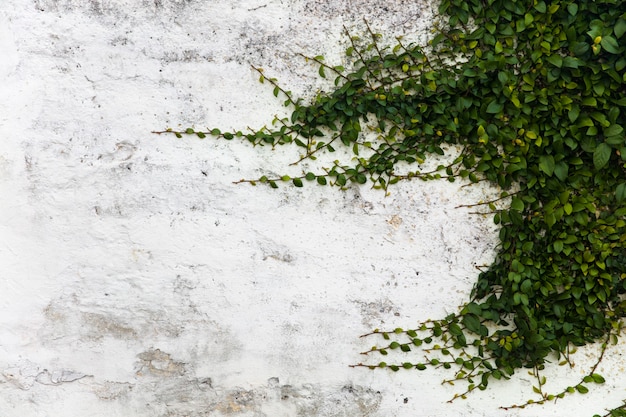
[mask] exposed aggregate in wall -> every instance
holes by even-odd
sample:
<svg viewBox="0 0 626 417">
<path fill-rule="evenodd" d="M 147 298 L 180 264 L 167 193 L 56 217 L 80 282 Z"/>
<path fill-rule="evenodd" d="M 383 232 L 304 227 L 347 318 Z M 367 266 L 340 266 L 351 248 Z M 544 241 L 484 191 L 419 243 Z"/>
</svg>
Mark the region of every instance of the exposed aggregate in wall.
<svg viewBox="0 0 626 417">
<path fill-rule="evenodd" d="M 193 139 L 175 140 L 149 133 L 167 127 L 257 127 L 269 123 L 275 114 L 287 114 L 249 67 L 259 65 L 296 94 L 309 97 L 326 86 L 298 53 L 323 54 L 340 64 L 346 43 L 342 26 L 358 33 L 364 18 L 390 38 L 407 33 L 412 40 L 427 40 L 437 7 L 428 1 L 219 0 L 4 0 L 0 6 L 0 79 L 0 193 L 0 416 L 55 416 L 255 416 L 565 416 L 596 405 L 613 405 L 625 396 L 624 362 L 617 347 L 603 365 L 608 384 L 584 398 L 570 398 L 556 406 L 506 411 L 497 407 L 527 399 L 529 376 L 522 375 L 467 400 L 448 404 L 455 387 L 440 386 L 442 375 L 431 373 L 390 373 L 349 368 L 374 341 L 358 339 L 373 328 L 408 327 L 423 319 L 442 317 L 466 301 L 479 267 L 492 261 L 498 233 L 491 219 L 457 206 L 488 198 L 498 191 L 484 186 L 419 182 L 398 185 L 389 197 L 365 187 L 340 191 L 313 187 L 273 189 L 232 184 L 239 179 L 280 172 L 298 157 L 288 149 L 253 149 L 244 143 Z M 584 371 L 557 369 L 555 385 Z M 579 354 L 581 364 L 598 349 L 591 347 Z"/>
</svg>

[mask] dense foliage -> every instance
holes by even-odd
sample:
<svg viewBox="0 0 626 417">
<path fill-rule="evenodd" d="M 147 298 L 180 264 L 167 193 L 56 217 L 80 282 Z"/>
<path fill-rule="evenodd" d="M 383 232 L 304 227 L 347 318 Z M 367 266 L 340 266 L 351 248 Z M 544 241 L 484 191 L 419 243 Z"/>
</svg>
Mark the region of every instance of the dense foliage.
<svg viewBox="0 0 626 417">
<path fill-rule="evenodd" d="M 313 58 L 322 77 L 333 75 L 336 88 L 328 93 L 320 93 L 311 104 L 304 104 L 270 78 L 276 96 L 285 95 L 285 105 L 294 107 L 290 119 L 276 120 L 274 126 L 247 133 L 217 130 L 174 132 L 227 138 L 241 137 L 255 144 L 293 144 L 303 149 L 303 159 L 315 159 L 317 154 L 345 144 L 356 156 L 347 163 L 338 162 L 320 173 L 308 172 L 299 177 L 263 178 L 247 181 L 275 186 L 282 180 L 301 186 L 307 181 L 342 186 L 370 182 L 383 189 L 402 179 L 419 178 L 493 182 L 504 190 L 501 201 L 486 202 L 500 228 L 500 247 L 494 263 L 479 276 L 470 300 L 458 313 L 441 320 L 428 321 L 412 330 L 374 331 L 388 341 L 364 353 L 386 355 L 393 350 L 408 352 L 420 346 L 430 357 L 421 362 L 358 364 L 374 368 L 409 369 L 433 367 L 454 368 L 454 380 L 467 380 L 467 392 L 485 388 L 492 379 L 507 378 L 520 368 L 529 368 L 538 381 L 534 388 L 540 403 L 564 396 L 567 392 L 588 392 L 584 383 L 605 381 L 593 368 L 581 381 L 555 394 L 544 393 L 541 370 L 551 354 L 568 360 L 571 347 L 602 341 L 600 360 L 609 342 L 621 332 L 621 320 L 626 314 L 626 138 L 626 2 L 615 0 L 582 1 L 566 0 L 442 0 L 439 11 L 448 22 L 439 24 L 438 32 L 427 48 L 399 42 L 394 48 L 382 48 L 378 36 L 368 29 L 367 39 L 351 38 L 347 68 L 326 64 L 321 56 Z M 443 154 L 450 145 L 463 149 L 453 162 L 430 173 L 419 172 L 419 164 L 430 154 Z M 375 132 L 375 140 L 362 132 L 366 126 Z M 606 415 L 621 415 L 620 407 Z M 399 172 L 400 164 L 413 170 Z M 511 203 L 503 209 L 500 202 Z"/>
</svg>

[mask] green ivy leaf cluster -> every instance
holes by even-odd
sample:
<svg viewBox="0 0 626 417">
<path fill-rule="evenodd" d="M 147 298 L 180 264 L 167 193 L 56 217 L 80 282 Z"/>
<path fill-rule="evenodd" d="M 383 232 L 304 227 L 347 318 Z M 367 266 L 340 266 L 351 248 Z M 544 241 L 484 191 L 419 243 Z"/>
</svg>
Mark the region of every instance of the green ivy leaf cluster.
<svg viewBox="0 0 626 417">
<path fill-rule="evenodd" d="M 495 222 L 501 226 L 499 251 L 493 264 L 479 276 L 470 300 L 458 313 L 437 321 L 428 321 L 412 330 L 374 331 L 390 342 L 363 353 L 385 355 L 394 350 L 405 352 L 420 348 L 433 356 L 422 362 L 359 364 L 371 368 L 407 369 L 456 368 L 451 384 L 460 379 L 468 383 L 463 396 L 475 389 L 485 389 L 491 380 L 507 379 L 521 368 L 531 369 L 539 399 L 528 404 L 553 400 L 572 392 L 587 393 L 587 384 L 605 382 L 593 369 L 578 383 L 557 394 L 545 394 L 540 373 L 551 354 L 568 361 L 572 348 L 602 340 L 600 357 L 620 332 L 626 311 L 626 2 L 615 0 L 582 1 L 566 0 L 442 0 L 438 11 L 448 22 L 439 24 L 438 32 L 427 47 L 399 42 L 394 48 L 385 48 L 368 25 L 365 40 L 353 36 L 347 52 L 348 68 L 327 64 L 322 56 L 306 58 L 318 66 L 320 77 L 334 77 L 334 90 L 320 93 L 307 105 L 255 68 L 262 82 L 270 82 L 275 96 L 282 96 L 293 111 L 289 119 L 276 119 L 272 126 L 249 132 L 196 131 L 192 129 L 170 133 L 245 139 L 256 145 L 294 145 L 302 149 L 302 159 L 315 160 L 319 152 L 334 152 L 337 146 L 346 146 L 355 154 L 349 163 L 337 162 L 319 172 L 303 172 L 301 176 L 244 180 L 276 187 L 283 181 L 299 187 L 308 182 L 342 187 L 369 182 L 382 190 L 401 180 L 417 178 L 492 182 L 504 190 L 501 199 L 510 198 L 510 207 L 501 210 L 489 201 Z M 426 173 L 418 168 L 429 154 L 443 155 L 450 144 L 463 149 L 453 162 Z M 408 173 L 398 174 L 399 164 L 416 168 Z"/>
</svg>

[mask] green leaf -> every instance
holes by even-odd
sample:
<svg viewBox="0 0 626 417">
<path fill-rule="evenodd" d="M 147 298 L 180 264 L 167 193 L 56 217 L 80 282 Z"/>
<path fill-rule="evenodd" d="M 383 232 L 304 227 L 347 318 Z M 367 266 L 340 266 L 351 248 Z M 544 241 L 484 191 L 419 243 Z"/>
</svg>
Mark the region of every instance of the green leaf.
<svg viewBox="0 0 626 417">
<path fill-rule="evenodd" d="M 556 253 L 561 253 L 563 249 L 563 241 L 559 240 L 558 240 L 553 243 L 553 248 Z"/>
<path fill-rule="evenodd" d="M 553 156 L 551 155 L 542 155 L 539 159 L 539 167 L 541 171 L 542 171 L 549 176 L 552 176 L 555 169 L 555 161 Z"/>
<path fill-rule="evenodd" d="M 588 388 L 581 384 L 580 384 L 575 387 L 578 392 L 582 394 L 585 394 L 589 392 Z"/>
<path fill-rule="evenodd" d="M 494 48 L 494 52 L 497 54 L 498 54 L 502 53 L 503 49 L 503 47 L 500 41 L 497 41 Z"/>
<path fill-rule="evenodd" d="M 521 199 L 517 197 L 513 197 L 511 204 L 511 209 L 514 210 L 518 211 L 520 212 L 524 210 L 524 203 Z"/>
<path fill-rule="evenodd" d="M 303 183 L 301 179 L 299 178 L 294 178 L 292 181 L 295 186 L 298 187 L 302 187 L 303 185 Z"/>
<path fill-rule="evenodd" d="M 569 168 L 568 164 L 562 161 L 561 161 L 555 165 L 554 173 L 557 177 L 559 180 L 564 181 L 566 180 L 568 176 Z"/>
<path fill-rule="evenodd" d="M 607 165 L 610 158 L 611 152 L 611 147 L 605 143 L 600 143 L 596 148 L 593 154 L 593 161 L 595 169 L 602 169 Z"/>
<path fill-rule="evenodd" d="M 584 97 L 581 101 L 582 104 L 586 106 L 595 107 L 597 106 L 597 101 L 595 97 Z"/>
<path fill-rule="evenodd" d="M 626 198 L 626 183 L 623 182 L 616 186 L 615 195 L 617 202 L 621 202 L 625 200 Z"/>
<path fill-rule="evenodd" d="M 592 38 L 590 39 L 594 39 L 597 37 L 602 35 L 602 32 L 604 24 L 602 20 L 596 19 L 595 19 L 589 22 L 589 24 L 590 30 L 586 33 Z"/>
<path fill-rule="evenodd" d="M 580 142 L 580 144 L 582 148 L 585 152 L 590 152 L 590 153 L 595 151 L 597 147 L 597 143 L 595 139 L 596 138 L 586 137 Z"/>
<path fill-rule="evenodd" d="M 626 140 L 626 137 L 622 136 L 623 135 L 617 135 L 619 136 L 614 136 L 606 137 L 605 142 L 609 145 L 622 148 L 621 147 L 625 144 Z"/>
<path fill-rule="evenodd" d="M 499 103 L 495 100 L 489 103 L 486 112 L 492 114 L 496 114 L 502 111 L 504 106 L 502 103 Z"/>
<path fill-rule="evenodd" d="M 367 182 L 367 178 L 364 174 L 360 173 L 357 173 L 354 177 L 355 181 L 359 184 L 364 184 Z"/>
<path fill-rule="evenodd" d="M 579 8 L 577 3 L 570 3 L 567 7 L 567 9 L 570 15 L 572 16 L 576 16 L 577 13 Z"/>
<path fill-rule="evenodd" d="M 616 37 L 617 38 L 621 38 L 624 33 L 626 33 L 626 19 L 623 17 L 619 19 L 618 20 L 614 28 L 614 33 Z"/>
<path fill-rule="evenodd" d="M 574 104 L 570 110 L 569 109 L 568 116 L 569 119 L 572 123 L 577 120 L 580 113 L 580 109 L 579 106 L 575 105 Z"/>
<path fill-rule="evenodd" d="M 548 227 L 552 227 L 556 222 L 556 217 L 554 213 L 549 213 L 545 215 L 544 219 Z"/>
<path fill-rule="evenodd" d="M 562 63 L 563 67 L 572 68 L 578 68 L 580 63 L 580 61 L 575 57 L 567 56 L 563 58 L 563 62 Z"/>
<path fill-rule="evenodd" d="M 463 317 L 462 321 L 464 326 L 470 331 L 474 333 L 478 334 L 480 333 L 481 325 L 480 321 L 479 321 L 478 317 L 472 314 L 468 314 Z"/>
<path fill-rule="evenodd" d="M 573 211 L 573 206 L 569 203 L 565 203 L 563 207 L 564 211 L 567 215 L 570 215 Z"/>
<path fill-rule="evenodd" d="M 613 124 L 606 128 L 603 132 L 605 137 L 617 136 L 618 135 L 624 131 L 623 127 L 617 124 Z"/>
<path fill-rule="evenodd" d="M 451 334 L 455 336 L 459 336 L 463 334 L 462 330 L 458 324 L 456 323 L 452 323 L 449 325 L 449 329 L 450 333 Z"/>
<path fill-rule="evenodd" d="M 612 54 L 616 54 L 620 53 L 620 50 L 619 45 L 616 40 L 616 39 L 609 35 L 605 35 L 607 36 L 602 36 L 601 42 L 602 48 Z"/>
<path fill-rule="evenodd" d="M 481 306 L 478 304 L 474 302 L 472 302 L 468 304 L 467 305 L 465 308 L 467 311 L 468 312 L 474 315 L 481 316 L 482 312 L 483 311 Z"/>
<path fill-rule="evenodd" d="M 563 65 L 563 57 L 557 54 L 551 54 L 547 59 L 548 62 L 556 67 L 561 68 Z"/>
<path fill-rule="evenodd" d="M 534 8 L 541 13 L 545 13 L 547 9 L 546 4 L 543 0 L 540 1 L 535 3 Z"/>
<path fill-rule="evenodd" d="M 605 382 L 605 378 L 604 378 L 600 375 L 595 373 L 591 375 L 591 377 L 595 383 L 601 384 Z"/>
</svg>

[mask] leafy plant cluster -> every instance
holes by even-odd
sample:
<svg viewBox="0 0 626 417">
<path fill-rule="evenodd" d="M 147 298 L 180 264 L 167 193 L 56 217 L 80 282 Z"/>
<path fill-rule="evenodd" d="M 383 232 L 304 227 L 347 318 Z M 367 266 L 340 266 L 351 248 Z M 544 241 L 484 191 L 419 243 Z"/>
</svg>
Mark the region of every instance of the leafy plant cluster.
<svg viewBox="0 0 626 417">
<path fill-rule="evenodd" d="M 320 77 L 333 76 L 335 89 L 320 93 L 307 105 L 257 68 L 261 81 L 271 83 L 275 97 L 284 96 L 284 104 L 294 109 L 289 119 L 275 119 L 272 126 L 249 132 L 223 132 L 218 129 L 157 132 L 246 139 L 255 145 L 294 145 L 302 149 L 302 159 L 315 160 L 320 152 L 331 152 L 343 145 L 355 154 L 349 162 L 337 162 L 319 172 L 303 172 L 301 176 L 264 177 L 243 181 L 277 187 L 280 182 L 290 182 L 298 188 L 307 182 L 344 187 L 369 182 L 382 190 L 403 179 L 440 179 L 495 183 L 504 191 L 498 200 L 485 202 L 500 227 L 500 244 L 495 262 L 480 274 L 469 301 L 458 313 L 439 320 L 429 320 L 415 328 L 372 332 L 384 341 L 363 354 L 385 358 L 391 351 L 408 352 L 419 348 L 426 353 L 425 360 L 390 363 L 375 360 L 357 367 L 422 370 L 430 367 L 453 369 L 449 383 L 466 381 L 466 389 L 456 399 L 476 389 L 485 389 L 492 380 L 509 379 L 519 368 L 528 368 L 536 380 L 533 389 L 539 397 L 515 408 L 553 400 L 574 392 L 587 393 L 589 384 L 605 382 L 595 370 L 609 344 L 616 342 L 626 311 L 626 145 L 626 2 L 615 0 L 580 1 L 568 0 L 442 0 L 438 11 L 446 20 L 426 48 L 399 40 L 395 48 L 382 47 L 379 36 L 367 26 L 367 38 L 350 37 L 351 45 L 346 51 L 348 67 L 328 65 L 322 56 L 307 58 L 318 65 Z M 567 363 L 574 347 L 601 341 L 598 361 L 585 377 L 558 393 L 545 393 L 542 370 L 551 357 Z M 419 170 L 428 154 L 442 155 L 452 146 L 462 150 L 452 162 L 428 173 Z M 626 415 L 622 406 L 605 415 Z"/>
</svg>

